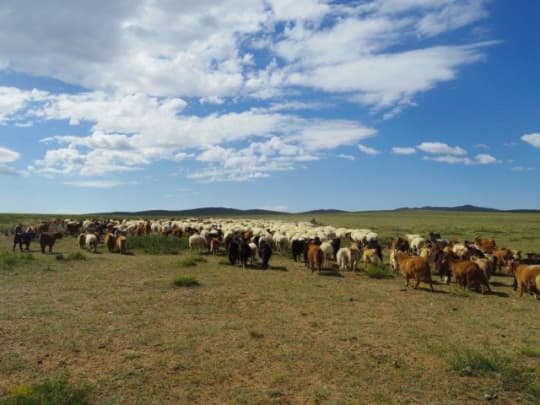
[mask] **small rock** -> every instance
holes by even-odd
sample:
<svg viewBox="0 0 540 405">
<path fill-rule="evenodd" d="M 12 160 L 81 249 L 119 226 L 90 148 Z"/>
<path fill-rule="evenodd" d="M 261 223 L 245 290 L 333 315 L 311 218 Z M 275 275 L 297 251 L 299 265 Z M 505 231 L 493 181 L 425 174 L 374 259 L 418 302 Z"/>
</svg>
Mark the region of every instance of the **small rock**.
<svg viewBox="0 0 540 405">
<path fill-rule="evenodd" d="M 106 344 L 104 343 L 102 343 L 98 345 L 98 349 L 104 349 L 106 348 Z"/>
<path fill-rule="evenodd" d="M 400 368 L 400 365 L 397 360 L 394 360 L 392 363 L 393 367 L 396 368 Z"/>
<path fill-rule="evenodd" d="M 497 399 L 497 394 L 495 393 L 491 394 L 484 394 L 484 398 L 487 400 L 492 400 Z"/>
</svg>

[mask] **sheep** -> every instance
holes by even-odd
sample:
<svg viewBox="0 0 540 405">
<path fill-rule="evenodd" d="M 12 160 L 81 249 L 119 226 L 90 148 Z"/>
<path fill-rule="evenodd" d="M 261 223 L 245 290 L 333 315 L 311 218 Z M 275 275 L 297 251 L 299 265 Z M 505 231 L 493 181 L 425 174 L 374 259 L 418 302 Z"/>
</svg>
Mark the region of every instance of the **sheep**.
<svg viewBox="0 0 540 405">
<path fill-rule="evenodd" d="M 194 249 L 200 250 L 206 247 L 207 243 L 205 238 L 199 234 L 194 234 L 189 237 L 188 242 L 189 248 L 193 250 Z"/>
<path fill-rule="evenodd" d="M 363 248 L 361 261 L 366 264 L 366 266 L 369 264 L 373 264 L 379 266 L 382 264 L 376 249 L 364 249 Z"/>
<path fill-rule="evenodd" d="M 420 250 L 425 245 L 426 241 L 423 237 L 416 237 L 410 242 L 410 246 L 413 252 L 417 254 Z"/>
<path fill-rule="evenodd" d="M 394 255 L 399 272 L 403 275 L 406 280 L 406 286 L 409 286 L 409 279 L 414 278 L 416 282 L 414 288 L 416 289 L 422 281 L 429 284 L 432 292 L 434 292 L 430 268 L 428 262 L 425 258 L 414 256 L 409 256 L 400 251 L 395 251 Z"/>
<path fill-rule="evenodd" d="M 257 255 L 258 251 L 257 244 L 253 242 L 250 242 L 249 244 L 250 250 L 251 248 L 250 264 L 253 265 Z"/>
<path fill-rule="evenodd" d="M 352 243 L 349 248 L 351 252 L 351 262 L 350 266 L 352 271 L 356 271 L 358 267 L 358 263 L 360 262 L 362 256 L 362 252 L 359 247 L 357 243 Z"/>
<path fill-rule="evenodd" d="M 350 248 L 340 248 L 337 253 L 336 257 L 338 265 L 340 270 L 346 270 L 350 268 L 351 262 L 351 252 Z"/>
<path fill-rule="evenodd" d="M 97 244 L 97 237 L 95 234 L 91 233 L 85 235 L 85 245 L 88 250 L 95 253 L 96 252 Z"/>
<path fill-rule="evenodd" d="M 329 241 L 325 241 L 321 243 L 320 248 L 323 254 L 323 267 L 327 268 L 330 264 L 330 258 L 332 258 L 334 253 L 334 250 L 331 242 Z"/>
</svg>

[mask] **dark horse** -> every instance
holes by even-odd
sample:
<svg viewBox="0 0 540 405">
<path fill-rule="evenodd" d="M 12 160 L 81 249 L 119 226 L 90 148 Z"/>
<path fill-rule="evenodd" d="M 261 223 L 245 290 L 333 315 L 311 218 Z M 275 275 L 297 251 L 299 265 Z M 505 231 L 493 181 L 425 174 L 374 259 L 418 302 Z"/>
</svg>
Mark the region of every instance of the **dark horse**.
<svg viewBox="0 0 540 405">
<path fill-rule="evenodd" d="M 23 250 L 22 245 L 24 244 L 26 248 L 26 250 L 29 250 L 30 243 L 31 241 L 35 236 L 35 232 L 26 232 L 22 233 L 19 233 L 14 235 L 13 248 L 14 251 L 15 249 L 17 244 L 19 244 L 20 251 L 22 251 Z"/>
</svg>

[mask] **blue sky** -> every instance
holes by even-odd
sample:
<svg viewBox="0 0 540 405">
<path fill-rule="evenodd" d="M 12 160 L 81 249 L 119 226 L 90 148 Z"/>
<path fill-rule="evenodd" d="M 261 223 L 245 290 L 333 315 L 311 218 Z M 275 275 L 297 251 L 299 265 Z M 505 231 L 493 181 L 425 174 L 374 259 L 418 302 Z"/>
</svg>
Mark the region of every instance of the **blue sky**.
<svg viewBox="0 0 540 405">
<path fill-rule="evenodd" d="M 4 191 L 0 212 L 84 213 L 119 210 L 182 209 L 206 206 L 279 209 L 294 212 L 320 208 L 355 210 L 389 209 L 406 206 L 473 204 L 498 208 L 539 208 L 540 105 L 538 3 L 495 0 L 381 0 L 360 1 L 279 0 L 154 2 L 149 0 L 122 1 L 55 1 L 4 1 L 0 6 L 0 183 Z"/>
</svg>

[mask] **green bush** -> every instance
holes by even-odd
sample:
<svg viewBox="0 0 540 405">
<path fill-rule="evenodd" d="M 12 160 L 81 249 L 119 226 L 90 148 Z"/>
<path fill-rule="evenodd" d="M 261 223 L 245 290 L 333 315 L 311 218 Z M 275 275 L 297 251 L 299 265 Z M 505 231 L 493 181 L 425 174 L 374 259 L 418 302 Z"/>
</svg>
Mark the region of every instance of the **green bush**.
<svg viewBox="0 0 540 405">
<path fill-rule="evenodd" d="M 393 274 L 386 268 L 384 268 L 374 265 L 371 264 L 367 266 L 367 267 L 364 271 L 370 279 L 371 278 L 379 279 L 386 278 L 393 278 Z"/>
<path fill-rule="evenodd" d="M 19 253 L 5 252 L 0 255 L 0 269 L 8 270 L 20 264 L 25 264 L 35 259 L 31 253 Z"/>
<path fill-rule="evenodd" d="M 83 261 L 87 260 L 87 256 L 84 253 L 80 252 L 74 252 L 67 255 L 60 254 L 56 254 L 56 260 L 59 261 L 65 261 L 63 260 L 72 261 Z"/>
<path fill-rule="evenodd" d="M 1 402 L 2 405 L 86 405 L 91 403 L 88 397 L 91 391 L 90 387 L 86 385 L 80 386 L 75 386 L 69 383 L 67 376 L 63 376 L 53 379 L 49 379 L 42 383 L 29 386 L 25 385 L 17 387 L 12 391 L 12 395 Z"/>
<path fill-rule="evenodd" d="M 195 277 L 185 276 L 178 276 L 174 278 L 173 283 L 175 286 L 180 287 L 193 287 L 200 286 L 200 284 L 196 279 Z"/>
<path fill-rule="evenodd" d="M 144 253 L 151 254 L 178 254 L 181 249 L 185 249 L 187 245 L 186 239 L 182 238 L 182 239 L 172 236 L 154 235 L 144 235 L 140 236 L 135 236 L 128 239 L 128 245 L 130 249 L 134 249 L 143 250 Z"/>
<path fill-rule="evenodd" d="M 454 347 L 447 359 L 447 362 L 452 370 L 456 371 L 463 375 L 476 375 L 490 373 L 500 373 L 508 369 L 509 360 L 493 350 L 486 350 L 483 352 L 477 350 Z"/>
<path fill-rule="evenodd" d="M 189 267 L 196 266 L 198 262 L 199 263 L 203 262 L 207 262 L 207 259 L 203 257 L 199 256 L 195 256 L 191 255 L 186 257 L 179 260 L 178 264 L 183 267 Z"/>
</svg>

